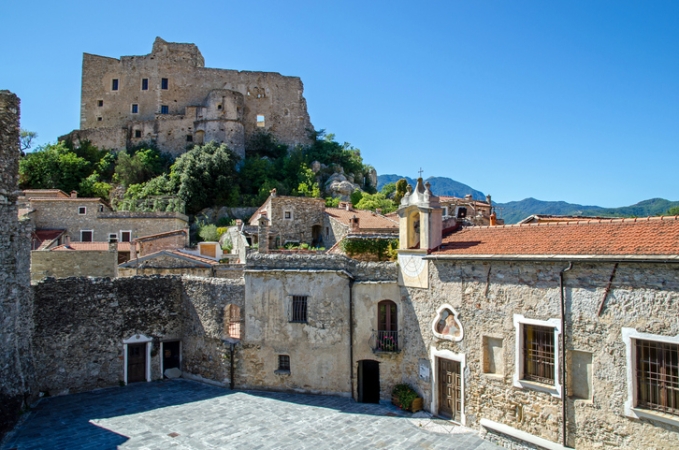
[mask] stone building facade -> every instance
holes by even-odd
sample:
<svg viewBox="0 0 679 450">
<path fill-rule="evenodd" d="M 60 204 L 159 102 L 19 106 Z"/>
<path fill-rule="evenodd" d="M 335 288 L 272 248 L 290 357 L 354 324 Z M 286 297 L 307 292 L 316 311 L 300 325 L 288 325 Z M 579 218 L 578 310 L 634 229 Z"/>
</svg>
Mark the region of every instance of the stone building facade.
<svg viewBox="0 0 679 450">
<path fill-rule="evenodd" d="M 250 219 L 249 226 L 259 226 L 262 218 L 264 217 L 268 235 L 267 249 L 276 249 L 290 243 L 298 244 L 305 243 L 315 247 L 323 245 L 323 230 L 325 203 L 323 199 L 303 197 L 279 196 L 274 189 L 269 197 Z M 265 243 L 259 242 L 260 250 Z"/>
<path fill-rule="evenodd" d="M 284 76 L 277 73 L 206 68 L 204 59 L 196 45 L 167 42 L 156 37 L 151 54 L 138 56 L 125 56 L 118 59 L 85 53 L 83 57 L 80 129 L 61 139 L 88 140 L 100 147 L 119 150 L 146 141 L 155 141 L 160 149 L 176 155 L 183 153 L 188 145 L 212 141 L 226 144 L 240 156 L 244 156 L 244 144 L 257 131 L 268 131 L 280 142 L 291 145 L 309 143 L 308 130 L 312 129 L 300 78 Z"/>
<path fill-rule="evenodd" d="M 5 90 L 0 90 L 0 349 L 0 436 L 12 426 L 21 410 L 26 407 L 32 397 L 32 383 L 34 379 L 31 345 L 33 328 L 32 317 L 33 312 L 29 278 L 30 242 L 31 227 L 29 223 L 18 219 L 17 197 L 18 193 L 19 130 L 20 102 L 17 96 Z"/>
<path fill-rule="evenodd" d="M 66 277 L 88 276 L 97 277 L 118 277 L 119 254 L 117 250 L 117 243 L 108 244 L 109 248 L 105 250 L 43 251 L 32 251 L 30 256 L 31 272 L 31 281 L 36 282 L 47 277 L 55 277 L 59 278 Z"/>
</svg>

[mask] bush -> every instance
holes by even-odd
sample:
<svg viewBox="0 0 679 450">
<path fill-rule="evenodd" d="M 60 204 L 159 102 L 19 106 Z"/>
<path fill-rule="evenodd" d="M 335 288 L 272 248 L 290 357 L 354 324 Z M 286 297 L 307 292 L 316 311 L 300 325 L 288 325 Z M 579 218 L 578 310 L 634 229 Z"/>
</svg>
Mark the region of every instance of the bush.
<svg viewBox="0 0 679 450">
<path fill-rule="evenodd" d="M 219 236 L 218 234 L 216 225 L 212 224 L 206 225 L 208 224 L 202 224 L 199 226 L 199 230 L 198 234 L 201 239 L 205 241 L 215 242 L 219 240 Z"/>
<path fill-rule="evenodd" d="M 395 386 L 392 392 L 392 396 L 395 397 L 399 407 L 405 410 L 410 409 L 413 401 L 419 396 L 412 386 L 408 384 L 402 383 Z"/>
</svg>

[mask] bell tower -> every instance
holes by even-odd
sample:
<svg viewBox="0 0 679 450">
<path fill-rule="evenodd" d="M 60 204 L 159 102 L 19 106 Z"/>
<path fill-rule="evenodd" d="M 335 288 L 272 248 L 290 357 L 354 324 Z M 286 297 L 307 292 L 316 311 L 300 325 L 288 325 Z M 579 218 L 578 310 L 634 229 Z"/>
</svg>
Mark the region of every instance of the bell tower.
<svg viewBox="0 0 679 450">
<path fill-rule="evenodd" d="M 422 178 L 418 178 L 414 191 L 409 185 L 406 193 L 403 197 L 398 211 L 399 219 L 399 249 L 406 250 L 422 250 L 428 253 L 441 245 L 442 239 L 442 210 L 438 197 L 433 195 L 430 188 L 430 183 L 423 184 Z"/>
</svg>

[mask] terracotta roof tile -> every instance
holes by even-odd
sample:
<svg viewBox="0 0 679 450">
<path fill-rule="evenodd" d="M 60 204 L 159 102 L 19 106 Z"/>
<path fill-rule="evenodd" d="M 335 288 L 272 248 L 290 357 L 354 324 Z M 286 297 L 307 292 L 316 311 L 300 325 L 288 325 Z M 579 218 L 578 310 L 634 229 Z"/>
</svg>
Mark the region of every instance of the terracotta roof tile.
<svg viewBox="0 0 679 450">
<path fill-rule="evenodd" d="M 352 209 L 348 211 L 342 208 L 326 208 L 326 213 L 346 225 L 350 227 L 350 219 L 356 216 L 359 220 L 359 229 L 391 229 L 398 230 L 398 221 L 386 217 L 368 210 L 362 210 Z"/>
<path fill-rule="evenodd" d="M 109 242 L 72 242 L 67 245 L 61 245 L 57 247 L 50 249 L 50 251 L 104 251 L 108 250 L 109 246 Z M 118 252 L 130 252 L 130 242 L 118 242 Z"/>
<path fill-rule="evenodd" d="M 539 255 L 543 256 L 554 255 L 608 256 L 679 255 L 679 217 L 657 217 L 638 219 L 609 219 L 569 222 L 477 227 L 467 228 L 444 237 L 442 247 L 434 254 L 447 255 Z"/>
</svg>

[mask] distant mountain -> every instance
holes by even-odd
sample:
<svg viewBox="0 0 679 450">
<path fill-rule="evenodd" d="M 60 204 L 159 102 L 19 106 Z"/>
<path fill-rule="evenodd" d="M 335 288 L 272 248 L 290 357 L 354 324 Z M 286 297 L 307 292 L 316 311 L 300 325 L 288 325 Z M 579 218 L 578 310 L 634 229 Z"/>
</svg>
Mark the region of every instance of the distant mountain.
<svg viewBox="0 0 679 450">
<path fill-rule="evenodd" d="M 463 197 L 471 193 L 474 199 L 485 200 L 485 194 L 472 188 L 469 186 L 445 177 L 429 177 L 424 182 L 430 182 L 432 191 L 436 195 Z M 379 175 L 377 189 L 380 191 L 385 184 L 396 183 L 400 178 L 405 178 L 410 185 L 414 187 L 416 184 L 416 180 L 398 175 L 392 174 L 386 175 Z"/>
<path fill-rule="evenodd" d="M 561 201 L 543 201 L 532 198 L 504 203 L 493 203 L 497 209 L 498 217 L 503 218 L 507 224 L 516 223 L 533 214 L 556 215 L 570 215 L 616 217 L 638 217 L 657 216 L 665 213 L 672 207 L 679 206 L 679 201 L 671 201 L 659 198 L 645 200 L 630 206 L 614 208 L 604 208 L 600 206 L 572 204 Z M 426 179 L 431 183 L 432 191 L 436 195 L 463 197 L 468 194 L 472 195 L 474 199 L 485 200 L 485 195 L 469 186 L 445 177 L 433 177 Z M 417 182 L 410 178 L 392 174 L 392 175 L 378 175 L 378 191 L 387 183 L 394 183 L 402 178 L 406 178 L 409 184 L 414 186 Z"/>
</svg>

